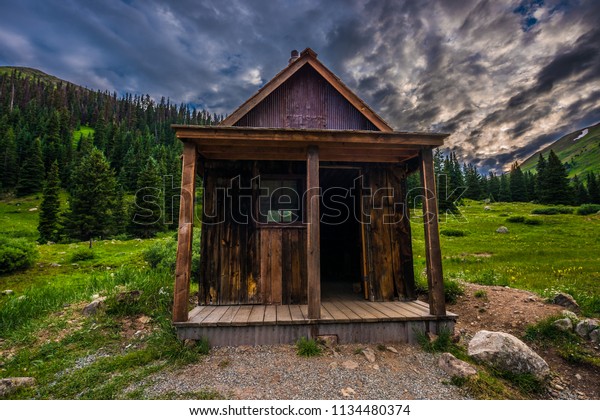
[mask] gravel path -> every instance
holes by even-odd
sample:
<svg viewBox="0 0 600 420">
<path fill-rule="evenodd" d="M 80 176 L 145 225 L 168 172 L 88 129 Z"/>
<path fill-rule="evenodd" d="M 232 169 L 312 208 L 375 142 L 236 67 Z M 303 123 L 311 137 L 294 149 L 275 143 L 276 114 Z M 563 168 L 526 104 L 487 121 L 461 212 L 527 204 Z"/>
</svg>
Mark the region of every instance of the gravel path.
<svg viewBox="0 0 600 420">
<path fill-rule="evenodd" d="M 296 356 L 294 346 L 264 346 L 258 347 L 216 348 L 200 362 L 172 372 L 162 372 L 146 379 L 137 385 L 144 388 L 147 397 L 152 398 L 168 392 L 179 394 L 204 390 L 218 391 L 227 398 L 238 399 L 297 399 L 316 400 L 339 399 L 464 399 L 468 397 L 462 390 L 448 383 L 450 378 L 437 367 L 437 356 L 423 352 L 420 348 L 404 344 L 395 344 L 398 354 L 387 351 L 379 351 L 373 346 L 368 346 L 376 353 L 376 362 L 369 363 L 363 354 L 355 354 L 360 345 L 340 345 L 336 354 L 329 349 L 320 357 L 307 358 Z"/>
</svg>

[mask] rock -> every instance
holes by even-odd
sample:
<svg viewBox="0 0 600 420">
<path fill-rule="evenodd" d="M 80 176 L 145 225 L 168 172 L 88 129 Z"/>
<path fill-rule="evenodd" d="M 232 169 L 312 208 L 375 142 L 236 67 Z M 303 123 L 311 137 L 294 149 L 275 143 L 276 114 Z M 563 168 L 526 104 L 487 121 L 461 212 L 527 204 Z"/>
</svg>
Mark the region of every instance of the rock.
<svg viewBox="0 0 600 420">
<path fill-rule="evenodd" d="M 143 324 L 148 324 L 151 320 L 151 318 L 147 316 L 143 315 L 138 318 L 138 321 Z"/>
<path fill-rule="evenodd" d="M 572 296 L 566 293 L 561 292 L 556 295 L 553 299 L 553 303 L 567 308 L 572 311 L 577 312 L 579 311 L 579 306 L 575 300 Z"/>
<path fill-rule="evenodd" d="M 98 309 L 102 306 L 104 301 L 105 301 L 106 297 L 100 297 L 96 299 L 95 299 L 83 308 L 82 313 L 82 314 L 86 316 L 90 316 L 95 315 Z"/>
<path fill-rule="evenodd" d="M 549 374 L 549 367 L 545 360 L 532 350 L 523 342 L 510 334 L 502 332 L 493 332 L 482 330 L 477 332 L 468 345 L 468 355 L 481 362 L 512 373 L 530 373 L 538 378 L 543 379 Z"/>
<path fill-rule="evenodd" d="M 374 363 L 376 361 L 376 357 L 374 351 L 369 348 L 367 348 L 362 350 L 362 353 L 365 357 L 370 363 Z"/>
<path fill-rule="evenodd" d="M 183 342 L 184 347 L 189 348 L 191 348 L 190 349 L 195 347 L 197 343 L 196 340 L 190 339 L 185 339 Z"/>
<path fill-rule="evenodd" d="M 452 335 L 451 340 L 454 343 L 459 343 L 461 341 L 462 335 L 458 332 L 456 332 Z"/>
<path fill-rule="evenodd" d="M 559 319 L 553 322 L 553 325 L 558 329 L 562 331 L 568 332 L 573 330 L 573 324 L 570 318 L 564 318 L 563 319 Z"/>
<path fill-rule="evenodd" d="M 500 226 L 497 230 L 496 228 L 496 233 L 505 234 L 509 233 L 509 232 L 508 228 L 504 226 Z"/>
<path fill-rule="evenodd" d="M 493 209 L 489 206 L 484 206 L 484 211 L 490 211 Z"/>
<path fill-rule="evenodd" d="M 590 341 L 592 341 L 594 343 L 600 343 L 600 329 L 596 329 L 592 331 L 591 331 L 589 335 Z"/>
<path fill-rule="evenodd" d="M 476 375 L 477 373 L 476 369 L 468 363 L 458 359 L 450 353 L 443 353 L 440 357 L 438 361 L 439 367 L 452 377 L 464 378 Z"/>
<path fill-rule="evenodd" d="M 386 349 L 387 350 L 395 354 L 398 354 L 398 350 L 392 346 L 387 346 Z"/>
<path fill-rule="evenodd" d="M 137 302 L 139 299 L 142 293 L 142 291 L 136 290 L 132 290 L 134 291 L 120 292 L 116 297 L 117 302 L 123 302 L 130 303 Z"/>
<path fill-rule="evenodd" d="M 0 397 L 2 397 L 10 394 L 21 388 L 35 386 L 36 382 L 35 378 L 31 377 L 10 377 L 6 378 L 0 378 Z"/>
<path fill-rule="evenodd" d="M 357 369 L 359 365 L 355 361 L 349 360 L 346 361 L 342 363 L 342 365 L 345 368 L 351 370 Z"/>
<path fill-rule="evenodd" d="M 577 315 L 573 312 L 568 310 L 563 310 L 561 311 L 562 315 L 563 315 L 568 318 L 575 322 L 577 322 L 579 319 Z"/>
<path fill-rule="evenodd" d="M 29 212 L 34 212 L 38 210 L 39 209 L 35 207 L 33 208 L 28 209 Z"/>
<path fill-rule="evenodd" d="M 318 340 L 322 342 L 326 347 L 331 349 L 332 348 L 336 347 L 338 344 L 338 336 L 336 335 L 320 335 L 319 337 L 318 335 Z"/>
<path fill-rule="evenodd" d="M 50 266 L 53 267 L 61 267 L 61 264 L 55 263 L 51 263 Z"/>
<path fill-rule="evenodd" d="M 575 328 L 575 332 L 580 336 L 584 338 L 589 338 L 591 332 L 598 328 L 598 321 L 594 319 L 584 319 L 577 324 Z"/>
<path fill-rule="evenodd" d="M 579 374 L 575 374 L 575 378 L 578 380 L 581 380 L 582 378 L 583 377 Z"/>
<path fill-rule="evenodd" d="M 344 388 L 340 391 L 343 397 L 350 397 L 356 394 L 356 390 L 355 392 L 351 387 L 346 387 L 348 388 Z"/>
<path fill-rule="evenodd" d="M 5 295 L 13 295 L 14 293 L 14 291 L 9 289 L 2 291 L 2 294 Z"/>
</svg>

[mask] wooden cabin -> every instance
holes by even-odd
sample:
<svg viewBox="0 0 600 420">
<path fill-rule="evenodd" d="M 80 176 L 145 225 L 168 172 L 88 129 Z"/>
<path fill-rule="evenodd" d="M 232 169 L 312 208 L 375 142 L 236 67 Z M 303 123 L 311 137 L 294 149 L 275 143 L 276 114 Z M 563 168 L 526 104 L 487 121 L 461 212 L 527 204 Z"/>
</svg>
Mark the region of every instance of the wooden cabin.
<svg viewBox="0 0 600 420">
<path fill-rule="evenodd" d="M 337 335 L 340 342 L 377 342 L 412 341 L 416 330 L 437 332 L 441 327 L 453 329 L 456 316 L 445 311 L 432 149 L 442 145 L 446 134 L 398 132 L 394 130 L 321 63 L 310 48 L 299 54 L 294 50 L 289 65 L 217 126 L 174 126 L 178 138 L 184 143 L 182 185 L 173 317 L 180 339 L 207 337 L 213 345 L 292 343 L 302 336 Z M 423 187 L 423 224 L 425 232 L 429 303 L 416 300 L 406 176 L 419 169 Z M 201 233 L 200 273 L 191 273 L 193 223 Z M 199 283 L 198 300 L 190 311 L 189 293 L 191 280 Z M 196 212 L 194 207 L 197 188 L 203 188 L 202 212 Z M 202 185 L 194 183 L 198 174 Z"/>
</svg>

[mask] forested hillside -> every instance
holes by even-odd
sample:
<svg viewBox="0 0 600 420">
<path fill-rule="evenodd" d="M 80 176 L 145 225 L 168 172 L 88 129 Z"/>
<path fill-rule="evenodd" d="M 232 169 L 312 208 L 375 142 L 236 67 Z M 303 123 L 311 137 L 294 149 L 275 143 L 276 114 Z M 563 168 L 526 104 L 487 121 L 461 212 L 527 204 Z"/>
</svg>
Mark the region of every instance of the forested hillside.
<svg viewBox="0 0 600 420">
<path fill-rule="evenodd" d="M 157 104 L 149 96 L 127 95 L 119 98 L 116 93 L 94 91 L 66 82 L 33 69 L 2 67 L 0 71 L 0 188 L 3 194 L 21 196 L 43 192 L 44 180 L 52 178 L 51 168 L 56 162 L 59 186 L 69 191 L 69 209 L 59 215 L 46 232 L 55 232 L 42 239 L 57 240 L 63 238 L 86 239 L 90 236 L 116 234 L 132 231 L 138 236 L 149 236 L 157 229 L 164 229 L 165 223 L 155 226 L 127 223 L 132 209 L 131 197 L 136 191 L 151 188 L 161 207 L 162 221 L 169 224 L 178 204 L 170 197 L 176 195 L 179 182 L 181 145 L 170 128 L 170 124 L 211 124 L 219 120 L 218 116 L 172 103 L 164 97 Z"/>
</svg>

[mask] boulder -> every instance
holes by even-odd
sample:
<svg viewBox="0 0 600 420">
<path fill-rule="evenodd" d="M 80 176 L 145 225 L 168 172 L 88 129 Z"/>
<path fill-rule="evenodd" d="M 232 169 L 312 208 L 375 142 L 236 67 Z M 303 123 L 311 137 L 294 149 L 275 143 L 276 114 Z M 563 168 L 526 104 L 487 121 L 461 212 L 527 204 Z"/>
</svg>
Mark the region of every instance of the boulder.
<svg viewBox="0 0 600 420">
<path fill-rule="evenodd" d="M 104 300 L 105 302 L 106 297 L 100 297 L 96 299 L 95 299 L 83 308 L 82 313 L 83 315 L 87 316 L 91 316 L 95 315 L 98 310 L 103 304 Z"/>
<path fill-rule="evenodd" d="M 575 328 L 575 332 L 580 336 L 584 338 L 589 338 L 591 331 L 598 329 L 598 321 L 594 319 L 584 319 L 577 324 Z"/>
<path fill-rule="evenodd" d="M 476 375 L 477 373 L 476 369 L 468 363 L 458 359 L 450 353 L 443 353 L 440 357 L 438 361 L 439 367 L 452 377 L 464 378 Z"/>
<path fill-rule="evenodd" d="M 577 322 L 579 319 L 577 315 L 573 312 L 568 310 L 562 310 L 561 313 L 566 317 L 570 319 L 574 322 Z"/>
<path fill-rule="evenodd" d="M 21 388 L 35 386 L 36 382 L 35 378 L 31 377 L 10 377 L 6 378 L 0 378 L 0 397 L 3 397 L 12 393 Z"/>
<path fill-rule="evenodd" d="M 579 306 L 575 300 L 572 296 L 566 293 L 561 292 L 556 295 L 553 299 L 553 303 L 567 308 L 571 311 L 578 312 L 579 310 Z"/>
<path fill-rule="evenodd" d="M 387 345 L 386 350 L 392 353 L 397 354 L 399 353 L 397 349 L 395 347 L 391 346 L 388 346 Z"/>
<path fill-rule="evenodd" d="M 558 329 L 566 332 L 573 331 L 573 324 L 570 318 L 562 318 L 564 319 L 559 319 L 553 322 L 553 325 Z"/>
<path fill-rule="evenodd" d="M 320 335 L 319 337 L 318 335 L 318 340 L 326 347 L 331 349 L 336 347 L 338 344 L 338 336 L 336 335 Z"/>
<path fill-rule="evenodd" d="M 600 344 L 600 329 L 596 329 L 592 331 L 591 331 L 589 335 L 590 340 L 594 343 L 599 344 Z"/>
<path fill-rule="evenodd" d="M 8 289 L 1 292 L 3 293 L 0 294 L 7 295 L 13 295 L 15 291 Z"/>
<path fill-rule="evenodd" d="M 496 228 L 496 233 L 505 234 L 509 233 L 509 231 L 507 227 L 505 226 L 500 226 L 497 230 Z"/>
<path fill-rule="evenodd" d="M 343 361 L 342 366 L 345 368 L 351 370 L 358 368 L 358 363 L 352 360 L 348 360 L 344 362 Z"/>
<path fill-rule="evenodd" d="M 478 361 L 509 372 L 518 374 L 523 373 L 530 373 L 540 379 L 547 377 L 549 373 L 549 367 L 545 360 L 532 350 L 523 342 L 510 334 L 502 332 L 493 332 L 482 330 L 475 334 L 468 347 L 468 355 Z"/>
<path fill-rule="evenodd" d="M 493 209 L 489 206 L 485 206 L 484 209 L 484 211 L 490 211 Z"/>
</svg>

